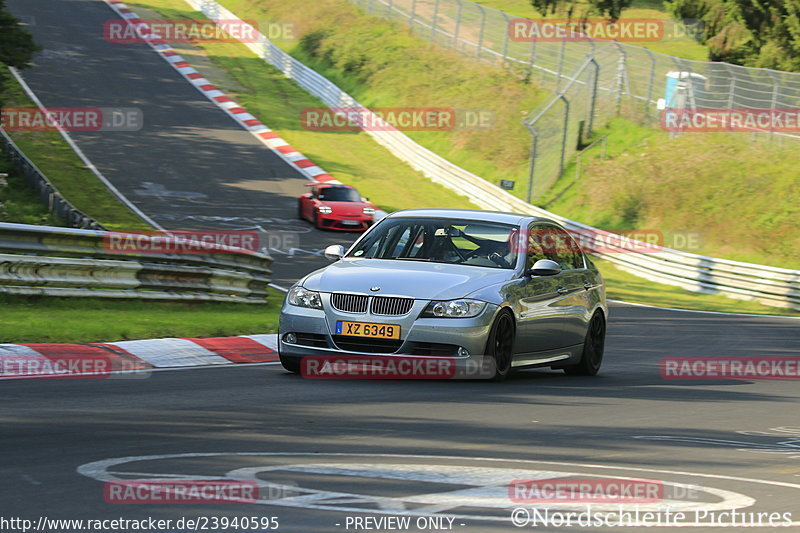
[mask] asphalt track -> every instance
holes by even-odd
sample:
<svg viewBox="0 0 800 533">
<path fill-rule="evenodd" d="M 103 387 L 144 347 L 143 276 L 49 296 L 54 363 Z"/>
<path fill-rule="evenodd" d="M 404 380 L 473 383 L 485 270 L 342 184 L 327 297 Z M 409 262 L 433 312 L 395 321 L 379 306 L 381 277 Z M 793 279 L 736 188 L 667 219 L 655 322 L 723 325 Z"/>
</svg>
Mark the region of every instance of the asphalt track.
<svg viewBox="0 0 800 533">
<path fill-rule="evenodd" d="M 759 531 L 800 530 L 800 425 L 797 413 L 800 391 L 794 381 L 669 381 L 659 377 L 659 360 L 674 356 L 798 356 L 798 320 L 695 313 L 612 305 L 604 368 L 597 378 L 578 378 L 551 371 L 524 371 L 503 384 L 468 381 L 312 381 L 289 375 L 276 365 L 156 372 L 144 379 L 4 381 L 0 387 L 0 517 L 82 519 L 277 516 L 282 531 L 318 532 L 354 530 L 352 519 L 413 516 L 411 532 L 437 528 L 417 528 L 416 517 L 454 518 L 450 531 L 508 531 L 516 528 L 508 521 L 515 505 L 505 492 L 509 480 L 563 475 L 643 478 L 693 486 L 686 494 L 671 494 L 676 506 L 792 513 L 793 528 L 762 527 Z M 108 178 L 149 214 L 174 223 L 219 227 L 219 220 L 169 219 L 171 215 L 293 218 L 295 197 L 305 182 L 203 98 L 145 45 L 109 45 L 98 34 L 103 21 L 114 16 L 101 2 L 78 0 L 9 0 L 12 12 L 36 23 L 31 28 L 45 48 L 25 77 L 47 106 L 141 106 L 148 126 L 140 134 L 75 134 L 76 141 Z M 104 501 L 103 482 L 112 479 L 158 479 L 168 477 L 256 479 L 273 485 L 263 505 L 111 504 Z M 275 257 L 279 281 L 289 282 L 321 263 L 319 256 Z M 145 180 L 170 190 L 205 194 L 204 198 L 138 195 Z M 319 249 L 342 236 L 312 231 L 303 234 L 309 249 Z M 244 192 L 229 185 L 255 179 L 262 190 Z M 717 531 L 705 516 L 694 530 Z M 560 531 L 563 527 L 538 527 L 538 531 Z M 173 524 L 163 531 L 190 530 Z M 77 531 L 75 526 L 44 531 Z"/>
<path fill-rule="evenodd" d="M 201 94 L 146 44 L 107 43 L 103 35 L 103 24 L 109 20 L 120 21 L 118 16 L 100 0 L 13 0 L 7 4 L 12 13 L 23 19 L 44 50 L 37 55 L 33 67 L 22 74 L 46 107 L 110 108 L 139 108 L 145 121 L 141 131 L 73 132 L 72 137 L 88 157 L 121 192 L 152 219 L 167 229 L 266 229 L 265 240 L 274 248 L 270 253 L 282 259 L 274 266 L 274 282 L 284 284 L 325 263 L 317 252 L 330 244 L 343 242 L 343 235 L 318 231 L 297 218 L 297 198 L 309 181 L 246 131 Z"/>
</svg>

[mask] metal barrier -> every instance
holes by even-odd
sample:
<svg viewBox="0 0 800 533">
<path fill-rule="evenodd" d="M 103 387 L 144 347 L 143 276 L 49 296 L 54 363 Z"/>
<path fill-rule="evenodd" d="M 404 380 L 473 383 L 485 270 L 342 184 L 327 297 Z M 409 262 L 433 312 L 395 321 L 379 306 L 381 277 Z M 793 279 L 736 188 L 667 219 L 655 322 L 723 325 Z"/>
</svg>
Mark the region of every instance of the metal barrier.
<svg viewBox="0 0 800 533">
<path fill-rule="evenodd" d="M 211 244 L 202 245 L 207 254 L 138 254 L 113 252 L 108 245 L 110 237 L 124 238 L 127 234 L 66 228 L 0 223 L 0 293 L 13 294 L 145 299 L 154 300 L 195 300 L 256 303 L 266 303 L 270 280 L 272 257 L 247 250 Z M 158 237 L 131 234 L 141 246 L 152 246 Z"/>
<path fill-rule="evenodd" d="M 63 196 L 44 174 L 21 150 L 4 130 L 0 129 L 0 148 L 8 157 L 30 186 L 35 190 L 43 204 L 48 206 L 49 210 L 58 217 L 66 221 L 71 227 L 96 229 L 105 229 L 102 225 L 76 208 L 68 201 Z"/>
<path fill-rule="evenodd" d="M 619 247 L 619 252 L 596 252 L 597 256 L 610 261 L 620 268 L 644 278 L 702 293 L 722 294 L 734 298 L 755 301 L 767 305 L 800 310 L 800 271 L 713 258 L 665 248 L 655 253 L 639 253 L 634 251 L 648 245 L 634 242 L 629 248 Z M 526 213 L 557 220 L 568 229 L 579 231 L 591 231 L 599 235 L 609 234 L 549 212 L 523 201 L 504 190 L 463 169 L 416 143 L 399 131 L 376 131 L 369 129 L 365 132 L 396 156 L 431 179 L 467 197 L 475 204 L 485 209 Z M 252 51 L 332 108 L 355 108 L 363 111 L 361 104 L 324 77 L 295 59 L 261 35 L 258 43 L 245 43 Z M 236 20 L 237 16 L 214 0 L 186 0 L 187 3 L 213 20 Z M 254 34 L 258 35 L 257 29 L 253 28 Z"/>
</svg>

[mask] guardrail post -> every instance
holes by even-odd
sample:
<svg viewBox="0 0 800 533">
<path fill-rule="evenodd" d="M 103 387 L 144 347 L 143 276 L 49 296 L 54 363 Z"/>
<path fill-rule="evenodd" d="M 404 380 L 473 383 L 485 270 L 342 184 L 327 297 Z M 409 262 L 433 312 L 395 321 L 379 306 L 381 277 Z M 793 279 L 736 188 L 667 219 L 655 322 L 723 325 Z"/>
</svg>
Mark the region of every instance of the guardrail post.
<svg viewBox="0 0 800 533">
<path fill-rule="evenodd" d="M 477 46 L 476 55 L 479 59 L 480 58 L 483 45 L 486 21 L 486 14 L 485 10 L 482 5 L 478 4 L 474 4 L 477 5 L 481 12 L 481 22 L 479 36 L 479 41 Z"/>
<path fill-rule="evenodd" d="M 416 8 L 417 0 L 412 0 L 412 6 L 411 13 L 409 19 L 409 26 L 413 34 L 413 24 L 415 20 L 416 16 Z"/>
<path fill-rule="evenodd" d="M 392 13 L 393 9 L 393 1 L 395 0 L 388 0 L 386 3 L 387 8 L 386 11 L 386 15 L 384 15 L 388 18 L 391 18 Z"/>
</svg>

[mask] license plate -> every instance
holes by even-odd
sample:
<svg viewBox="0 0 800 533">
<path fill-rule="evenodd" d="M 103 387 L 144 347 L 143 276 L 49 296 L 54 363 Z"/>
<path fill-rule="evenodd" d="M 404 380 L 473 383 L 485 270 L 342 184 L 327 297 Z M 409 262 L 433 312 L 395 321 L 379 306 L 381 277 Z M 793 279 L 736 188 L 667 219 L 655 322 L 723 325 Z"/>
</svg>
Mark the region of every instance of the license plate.
<svg viewBox="0 0 800 533">
<path fill-rule="evenodd" d="M 362 224 L 358 221 L 354 220 L 344 220 L 340 222 L 344 225 L 353 225 L 353 226 Z"/>
<path fill-rule="evenodd" d="M 344 321 L 337 321 L 336 326 L 336 334 L 338 335 L 390 339 L 400 339 L 400 326 L 391 324 L 380 324 L 356 322 Z"/>
</svg>

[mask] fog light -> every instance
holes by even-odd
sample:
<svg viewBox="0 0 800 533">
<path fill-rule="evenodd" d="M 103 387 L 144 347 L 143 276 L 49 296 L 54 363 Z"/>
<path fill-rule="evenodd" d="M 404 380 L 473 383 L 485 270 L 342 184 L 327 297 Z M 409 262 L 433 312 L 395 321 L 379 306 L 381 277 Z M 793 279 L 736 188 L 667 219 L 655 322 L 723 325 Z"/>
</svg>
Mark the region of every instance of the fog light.
<svg viewBox="0 0 800 533">
<path fill-rule="evenodd" d="M 458 356 L 467 356 L 469 355 L 469 351 L 466 349 L 462 347 L 459 347 L 457 352 Z"/>
<path fill-rule="evenodd" d="M 287 333 L 286 335 L 285 333 L 283 340 L 288 344 L 295 344 L 297 340 L 296 335 L 293 333 Z"/>
</svg>

